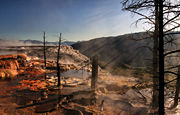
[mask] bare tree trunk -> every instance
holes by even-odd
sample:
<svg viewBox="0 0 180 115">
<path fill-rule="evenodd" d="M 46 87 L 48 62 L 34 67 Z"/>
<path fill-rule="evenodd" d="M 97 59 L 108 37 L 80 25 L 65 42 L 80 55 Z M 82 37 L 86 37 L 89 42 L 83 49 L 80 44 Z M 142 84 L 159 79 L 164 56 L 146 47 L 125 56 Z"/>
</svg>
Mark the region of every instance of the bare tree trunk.
<svg viewBox="0 0 180 115">
<path fill-rule="evenodd" d="M 93 90 L 96 90 L 96 85 L 98 74 L 98 56 L 94 56 L 92 60 L 92 74 L 91 87 Z"/>
<path fill-rule="evenodd" d="M 164 107 L 164 46 L 163 31 L 163 0 L 159 0 L 158 4 L 159 2 L 159 115 L 163 115 L 165 114 Z"/>
<path fill-rule="evenodd" d="M 152 113 L 157 114 L 159 105 L 158 102 L 159 104 L 159 93 L 158 88 L 159 90 L 158 86 L 159 82 L 158 69 L 158 22 L 159 24 L 158 19 L 158 5 L 157 0 L 154 0 L 155 8 L 155 28 L 153 38 L 154 45 L 153 48 L 153 89 L 152 104 L 152 108 L 154 112 Z"/>
<path fill-rule="evenodd" d="M 44 54 L 44 66 L 46 69 L 46 52 L 45 39 L 45 33 L 44 31 L 43 40 L 43 46 L 44 50 L 43 48 Z"/>
<path fill-rule="evenodd" d="M 177 107 L 178 103 L 179 96 L 180 88 L 180 65 L 178 68 L 178 72 L 176 85 L 176 89 L 175 94 L 173 107 L 172 105 L 171 109 L 172 109 L 176 107 Z"/>
<path fill-rule="evenodd" d="M 92 60 L 92 77 L 91 82 L 92 96 L 91 104 L 96 104 L 96 91 L 97 85 L 98 71 L 98 56 L 97 55 L 93 57 Z"/>
<path fill-rule="evenodd" d="M 46 70 L 46 48 L 45 44 L 46 46 L 45 40 L 46 42 L 45 37 L 45 33 L 44 31 L 43 38 L 43 49 L 44 53 L 43 51 L 44 55 L 44 67 Z M 45 71 L 44 77 L 46 80 L 46 73 Z"/>
<path fill-rule="evenodd" d="M 61 78 L 60 70 L 60 66 L 59 61 L 60 57 L 60 53 L 61 39 L 61 34 L 60 32 L 59 43 L 57 57 L 57 72 L 58 82 L 57 86 L 59 87 L 61 84 L 61 83 L 60 76 Z"/>
</svg>

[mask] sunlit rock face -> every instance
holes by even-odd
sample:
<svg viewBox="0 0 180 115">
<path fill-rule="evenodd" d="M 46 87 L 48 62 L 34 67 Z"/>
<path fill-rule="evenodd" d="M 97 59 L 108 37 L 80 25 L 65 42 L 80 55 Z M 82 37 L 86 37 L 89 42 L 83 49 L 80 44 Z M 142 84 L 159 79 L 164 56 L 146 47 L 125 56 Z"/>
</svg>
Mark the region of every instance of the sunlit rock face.
<svg viewBox="0 0 180 115">
<path fill-rule="evenodd" d="M 10 78 L 16 76 L 18 73 L 19 68 L 25 66 L 26 64 L 26 60 L 27 56 L 23 54 L 15 54 L 11 55 L 0 55 L 0 78 Z"/>
</svg>

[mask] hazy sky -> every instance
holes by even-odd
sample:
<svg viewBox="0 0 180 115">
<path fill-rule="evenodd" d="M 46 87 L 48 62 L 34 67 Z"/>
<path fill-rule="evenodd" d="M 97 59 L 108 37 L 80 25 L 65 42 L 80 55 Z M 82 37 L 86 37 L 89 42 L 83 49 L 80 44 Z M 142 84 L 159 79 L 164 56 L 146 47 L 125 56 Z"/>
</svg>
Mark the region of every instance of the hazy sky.
<svg viewBox="0 0 180 115">
<path fill-rule="evenodd" d="M 21 40 L 25 39 L 29 39 L 42 40 L 42 32 L 46 30 L 47 36 L 47 41 L 57 41 L 58 33 L 61 32 L 64 39 L 72 41 L 85 40 L 100 37 L 121 35 L 122 34 L 140 31 L 143 31 L 143 27 L 142 29 L 141 26 L 135 27 L 136 26 L 131 24 L 138 18 L 134 16 L 130 13 L 121 11 L 121 3 L 120 5 L 121 0 L 0 0 L 0 39 L 19 39 Z"/>
</svg>

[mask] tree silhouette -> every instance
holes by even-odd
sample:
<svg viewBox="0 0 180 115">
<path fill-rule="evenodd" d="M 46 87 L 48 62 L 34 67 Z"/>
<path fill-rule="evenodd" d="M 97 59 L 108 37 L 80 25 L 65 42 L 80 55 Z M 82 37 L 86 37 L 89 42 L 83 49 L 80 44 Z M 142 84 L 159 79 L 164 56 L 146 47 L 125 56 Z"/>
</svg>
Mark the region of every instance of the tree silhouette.
<svg viewBox="0 0 180 115">
<path fill-rule="evenodd" d="M 44 65 L 46 69 L 46 46 L 44 45 L 46 45 L 45 41 L 46 43 L 45 38 L 45 32 L 43 32 L 43 47 L 44 59 Z"/>
<path fill-rule="evenodd" d="M 180 25 L 177 21 L 180 14 L 179 11 L 179 7 L 180 7 L 179 3 L 173 0 L 125 0 L 121 3 L 123 4 L 123 9 L 139 15 L 142 17 L 137 20 L 137 22 L 145 20 L 144 22 L 150 25 L 152 25 L 148 31 L 152 32 L 153 30 L 153 85 L 153 91 L 152 108 L 156 111 L 156 109 L 160 109 L 159 110 L 159 114 L 164 114 L 164 73 L 165 75 L 164 68 L 164 60 L 168 50 L 164 52 L 164 46 L 170 43 L 171 45 L 175 39 L 174 38 L 170 38 L 169 35 L 176 34 L 178 34 L 173 31 L 180 27 Z M 176 51 L 172 51 L 168 52 L 168 55 L 177 52 L 179 52 L 179 50 L 174 50 Z M 143 11 L 147 11 L 148 13 L 147 15 L 143 13 Z M 157 89 L 159 90 L 159 94 L 158 95 Z M 159 103 L 159 108 L 158 107 L 158 101 Z M 160 98 L 158 100 L 157 96 L 158 97 Z M 158 113 L 156 112 L 154 112 L 154 113 Z"/>
<path fill-rule="evenodd" d="M 61 81 L 60 76 L 61 78 L 60 70 L 60 66 L 59 61 L 60 57 L 60 53 L 61 39 L 61 34 L 60 32 L 59 41 L 58 49 L 57 56 L 57 63 L 56 61 L 57 65 L 57 70 L 58 84 L 57 85 L 58 87 L 61 86 Z"/>
</svg>

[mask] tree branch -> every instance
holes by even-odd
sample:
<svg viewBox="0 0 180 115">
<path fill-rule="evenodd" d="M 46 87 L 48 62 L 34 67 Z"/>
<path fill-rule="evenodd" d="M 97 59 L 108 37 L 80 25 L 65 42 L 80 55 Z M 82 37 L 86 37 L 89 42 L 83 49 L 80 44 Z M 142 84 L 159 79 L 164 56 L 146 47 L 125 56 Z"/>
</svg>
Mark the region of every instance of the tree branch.
<svg viewBox="0 0 180 115">
<path fill-rule="evenodd" d="M 180 49 L 172 51 L 171 51 L 164 54 L 164 56 L 165 56 L 175 53 L 180 52 Z"/>
</svg>

